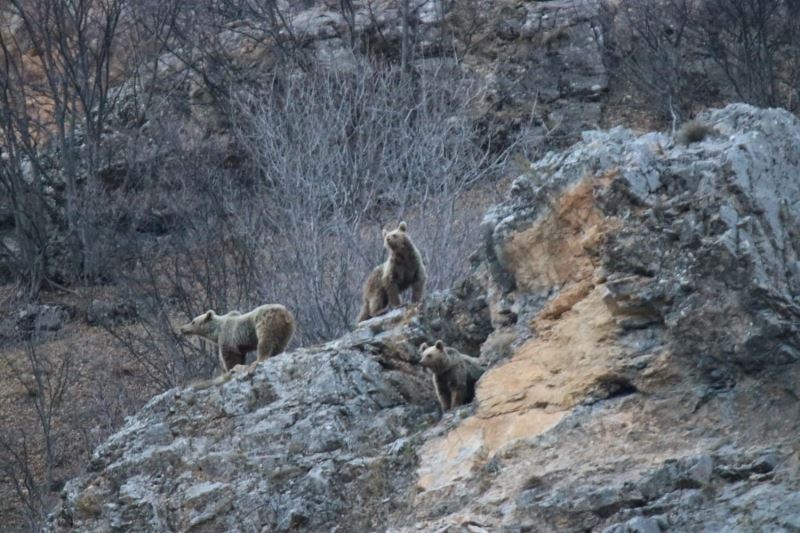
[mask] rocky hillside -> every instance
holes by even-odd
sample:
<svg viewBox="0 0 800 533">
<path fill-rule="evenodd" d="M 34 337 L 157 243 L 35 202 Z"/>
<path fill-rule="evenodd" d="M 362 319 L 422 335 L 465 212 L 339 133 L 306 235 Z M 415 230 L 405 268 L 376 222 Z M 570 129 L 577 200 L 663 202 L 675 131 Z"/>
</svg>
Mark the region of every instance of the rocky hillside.
<svg viewBox="0 0 800 533">
<path fill-rule="evenodd" d="M 356 315 L 363 275 L 381 255 L 380 228 L 390 221 L 406 220 L 427 257 L 430 290 L 447 287 L 468 271 L 468 252 L 475 249 L 465 228 L 475 227 L 486 206 L 494 203 L 511 149 L 524 146 L 523 160 L 575 141 L 583 130 L 600 127 L 609 83 L 596 28 L 599 2 L 479 0 L 468 2 L 377 0 L 280 2 L 135 0 L 66 4 L 57 0 L 31 0 L 0 6 L 0 39 L 4 57 L 0 138 L 20 141 L 0 144 L 4 162 L 0 180 L 0 406 L 0 529 L 36 529 L 67 480 L 85 468 L 91 451 L 155 394 L 216 370 L 214 351 L 177 336 L 177 326 L 205 309 L 243 309 L 268 301 L 282 302 L 293 310 L 300 326 L 294 345 L 310 345 L 342 335 Z M 491 329 L 487 311 L 468 335 L 454 331 L 447 339 L 475 355 Z M 64 388 L 34 378 L 38 371 L 62 366 Z M 276 105 L 284 91 L 297 96 L 292 110 Z M 38 416 L 42 399 L 51 406 L 53 423 Z M 428 393 L 414 393 L 431 413 L 435 403 Z M 405 50 L 411 76 L 399 75 Z M 330 213 L 330 197 L 349 198 Z M 464 291 L 484 291 L 477 278 Z M 284 146 L 261 145 L 261 139 L 278 139 Z M 52 135 L 61 120 L 65 134 Z M 346 94 L 361 95 L 342 106 Z M 439 334 L 426 330 L 419 341 Z M 277 111 L 286 121 L 265 116 Z M 341 157 L 346 136 L 349 156 Z M 459 304 L 473 301 L 447 296 Z"/>
<path fill-rule="evenodd" d="M 638 134 L 630 130 L 590 131 L 568 151 L 548 154 L 515 180 L 506 201 L 485 214 L 471 277 L 447 292 L 434 294 L 422 305 L 369 321 L 342 339 L 280 355 L 243 374 L 164 393 L 153 400 L 95 452 L 89 472 L 67 483 L 50 527 L 55 531 L 615 531 L 800 531 L 800 403 L 800 256 L 797 214 L 800 197 L 800 122 L 787 112 L 732 105 L 703 116 L 715 129 L 706 139 L 684 147 L 661 133 Z M 476 402 L 439 419 L 432 385 L 416 363 L 415 345 L 438 337 L 492 364 L 479 383 Z"/>
</svg>

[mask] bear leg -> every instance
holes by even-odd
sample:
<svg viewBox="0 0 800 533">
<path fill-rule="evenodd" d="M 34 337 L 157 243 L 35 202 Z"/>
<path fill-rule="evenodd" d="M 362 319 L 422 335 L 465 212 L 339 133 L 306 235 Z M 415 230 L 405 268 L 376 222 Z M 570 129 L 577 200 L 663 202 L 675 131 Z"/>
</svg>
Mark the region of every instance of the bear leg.
<svg viewBox="0 0 800 533">
<path fill-rule="evenodd" d="M 452 408 L 454 408 L 465 403 L 464 400 L 464 395 L 461 390 L 453 389 L 451 392 L 451 404 Z"/>
<path fill-rule="evenodd" d="M 270 357 L 276 353 L 279 353 L 280 350 L 276 350 L 276 343 L 272 339 L 264 338 L 259 341 L 257 348 L 257 354 L 258 352 L 257 360 L 262 361 Z"/>
<path fill-rule="evenodd" d="M 220 348 L 220 353 L 219 355 L 224 371 L 227 372 L 231 371 L 236 365 L 243 365 L 245 362 L 245 356 L 236 351 L 232 350 L 227 350 Z"/>
<path fill-rule="evenodd" d="M 362 306 L 358 316 L 356 320 L 356 324 L 357 323 L 361 322 L 370 318 L 370 306 L 369 301 L 365 300 L 362 304 Z"/>
<path fill-rule="evenodd" d="M 394 283 L 391 282 L 386 284 L 386 291 L 388 299 L 388 306 L 391 308 L 395 308 L 400 307 L 401 303 L 399 295 L 399 291 L 398 286 Z"/>
<path fill-rule="evenodd" d="M 412 286 L 412 302 L 416 303 L 421 301 L 424 295 L 425 280 L 417 280 Z"/>
<path fill-rule="evenodd" d="M 371 298 L 368 305 L 368 318 L 372 318 L 378 316 L 387 312 L 388 311 L 386 294 L 382 292 L 382 293 Z"/>
<path fill-rule="evenodd" d="M 443 414 L 451 408 L 451 394 L 447 382 L 438 376 L 434 376 L 434 383 L 436 392 Z"/>
<path fill-rule="evenodd" d="M 294 333 L 294 327 L 291 325 L 287 325 L 288 331 L 283 335 L 275 340 L 273 344 L 271 356 L 273 356 L 281 353 L 285 350 L 291 339 Z"/>
</svg>

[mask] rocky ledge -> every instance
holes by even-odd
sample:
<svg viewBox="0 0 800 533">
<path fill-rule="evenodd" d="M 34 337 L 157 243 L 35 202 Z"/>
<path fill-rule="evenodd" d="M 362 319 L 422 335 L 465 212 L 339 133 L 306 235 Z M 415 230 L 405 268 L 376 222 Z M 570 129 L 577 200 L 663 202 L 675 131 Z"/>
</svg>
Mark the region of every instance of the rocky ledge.
<svg viewBox="0 0 800 533">
<path fill-rule="evenodd" d="M 625 129 L 587 132 L 569 151 L 547 154 L 514 182 L 507 201 L 488 212 L 481 229 L 473 276 L 447 292 L 434 295 L 419 308 L 410 307 L 370 321 L 341 340 L 280 355 L 244 373 L 164 393 L 154 399 L 96 451 L 89 472 L 67 484 L 50 526 L 52 530 L 109 531 L 585 531 L 638 532 L 719 530 L 800 531 L 800 333 L 800 229 L 800 122 L 787 112 L 732 105 L 700 117 L 714 127 L 707 139 L 685 146 L 660 133 L 639 134 Z M 417 343 L 438 337 L 492 363 L 478 385 L 476 403 L 439 418 L 431 383 L 415 363 Z"/>
</svg>

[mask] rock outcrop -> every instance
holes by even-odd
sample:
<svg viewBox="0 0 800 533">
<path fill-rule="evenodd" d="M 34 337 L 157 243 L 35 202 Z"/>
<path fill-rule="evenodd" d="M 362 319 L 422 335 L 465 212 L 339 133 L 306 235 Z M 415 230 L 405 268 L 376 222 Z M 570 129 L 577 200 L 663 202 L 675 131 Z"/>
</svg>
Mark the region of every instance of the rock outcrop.
<svg viewBox="0 0 800 533">
<path fill-rule="evenodd" d="M 446 435 L 426 441 L 419 453 L 417 525 L 434 531 L 452 524 L 469 524 L 494 529 L 549 531 L 755 530 L 796 528 L 798 439 L 798 280 L 797 208 L 800 197 L 800 121 L 786 112 L 733 105 L 704 116 L 716 132 L 704 141 L 684 148 L 663 134 L 637 135 L 626 129 L 587 133 L 570 151 L 549 154 L 513 183 L 510 200 L 487 214 L 484 225 L 490 312 L 496 328 L 489 338 L 509 335 L 518 346 L 509 361 L 497 365 L 479 382 L 477 412 L 454 426 Z"/>
<path fill-rule="evenodd" d="M 714 530 L 800 531 L 800 331 L 800 239 L 797 216 L 800 199 L 800 122 L 787 112 L 732 105 L 701 117 L 713 126 L 714 134 L 687 147 L 660 133 L 637 134 L 629 130 L 589 131 L 570 150 L 546 155 L 513 183 L 508 200 L 486 214 L 473 277 L 447 293 L 434 294 L 423 304 L 368 321 L 349 335 L 323 346 L 282 354 L 226 381 L 205 383 L 160 394 L 96 451 L 90 471 L 65 485 L 62 504 L 51 522 L 52 530 L 251 531 L 582 531 L 641 532 Z M 415 363 L 415 346 L 433 336 L 493 363 L 478 384 L 476 402 L 439 419 L 431 383 Z"/>
<path fill-rule="evenodd" d="M 406 24 L 413 66 L 419 70 L 466 69 L 478 82 L 482 96 L 476 103 L 475 115 L 493 144 L 505 147 L 523 128 L 530 149 L 535 151 L 576 141 L 582 130 L 599 127 L 602 119 L 602 102 L 609 87 L 609 75 L 604 63 L 599 0 L 530 2 L 509 1 L 445 2 L 435 1 L 411 2 Z M 280 4 L 281 22 L 271 32 L 264 29 L 264 21 L 256 17 L 234 21 L 214 38 L 230 72 L 236 75 L 237 83 L 273 72 L 287 50 L 293 50 L 303 63 L 342 72 L 355 71 L 360 58 L 370 57 L 379 61 L 400 62 L 404 25 L 399 2 L 380 0 L 344 2 L 316 1 Z M 227 114 L 213 106 L 214 99 L 197 75 L 197 65 L 189 65 L 171 52 L 159 59 L 159 77 L 178 79 L 187 92 L 187 104 L 205 131 L 225 132 L 229 126 Z M 136 80 L 114 90 L 118 103 L 114 126 L 126 126 L 139 115 Z M 113 180 L 124 162 L 116 162 L 103 171 L 104 179 Z"/>
<path fill-rule="evenodd" d="M 410 442 L 416 430 L 431 424 L 435 399 L 423 391 L 428 382 L 395 352 L 386 360 L 372 352 L 383 352 L 380 335 L 369 334 L 369 343 L 359 334 L 315 349 L 299 350 L 270 359 L 247 372 L 236 373 L 158 395 L 95 453 L 87 475 L 68 484 L 64 492 L 65 502 L 56 529 L 91 531 L 250 531 L 321 530 L 337 522 L 350 531 L 373 529 L 395 508 L 379 503 L 412 483 L 413 449 Z"/>
</svg>

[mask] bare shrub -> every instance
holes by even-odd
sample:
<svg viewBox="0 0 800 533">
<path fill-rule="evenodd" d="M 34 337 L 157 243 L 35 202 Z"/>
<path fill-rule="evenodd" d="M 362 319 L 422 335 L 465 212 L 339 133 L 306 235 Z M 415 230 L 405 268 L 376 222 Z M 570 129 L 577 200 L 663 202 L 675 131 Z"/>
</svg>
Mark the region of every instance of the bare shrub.
<svg viewBox="0 0 800 533">
<path fill-rule="evenodd" d="M 657 114 L 659 118 L 672 120 L 675 125 L 689 118 L 697 109 L 735 99 L 760 106 L 781 106 L 795 111 L 798 106 L 798 83 L 800 75 L 800 4 L 793 0 L 624 0 L 616 3 L 604 2 L 601 19 L 602 37 L 611 71 L 635 89 L 644 108 Z"/>
<path fill-rule="evenodd" d="M 13 487 L 14 496 L 18 504 L 21 522 L 31 532 L 41 531 L 44 517 L 48 506 L 45 501 L 45 489 L 36 470 L 36 452 L 30 438 L 25 430 L 18 427 L 9 427 L 4 424 L 2 437 L 0 437 L 0 470 Z M 8 527 L 13 527 L 13 523 L 6 523 Z"/>
<path fill-rule="evenodd" d="M 694 46 L 695 32 L 698 26 L 697 0 L 623 0 L 616 5 L 609 3 L 603 4 L 606 20 L 615 19 L 614 23 L 606 27 L 603 42 L 611 59 L 610 69 L 642 94 L 640 100 L 661 119 L 675 118 L 676 123 L 686 118 L 697 103 L 703 100 L 703 92 L 708 89 L 708 80 L 702 63 L 697 61 L 698 57 Z"/>
<path fill-rule="evenodd" d="M 177 7 L 176 2 L 148 2 L 80 0 L 65 2 L 58 0 L 11 0 L 0 7 L 0 17 L 9 26 L 0 35 L 0 155 L 0 205 L 12 213 L 13 225 L 8 237 L 0 240 L 0 261 L 10 266 L 13 277 L 24 284 L 31 299 L 43 288 L 105 281 L 107 271 L 117 265 L 119 243 L 104 231 L 108 204 L 114 196 L 108 191 L 107 175 L 116 163 L 113 143 L 108 143 L 108 128 L 118 117 L 122 80 L 129 80 L 136 111 L 127 117 L 132 123 L 140 123 L 158 85 L 155 80 L 163 41 L 170 35 Z"/>
<path fill-rule="evenodd" d="M 17 360 L 6 354 L 4 358 L 7 372 L 25 393 L 24 399 L 12 418 L 0 420 L 0 469 L 13 487 L 22 519 L 30 531 L 40 531 L 47 512 L 55 501 L 52 492 L 56 485 L 55 469 L 63 463 L 64 433 L 58 422 L 65 408 L 69 390 L 76 383 L 76 371 L 72 353 L 45 354 L 31 341 L 25 346 L 24 357 Z"/>
<path fill-rule="evenodd" d="M 1 186 L 10 196 L 17 223 L 15 237 L 21 254 L 6 246 L 5 252 L 15 257 L 18 267 L 32 266 L 30 274 L 21 269 L 16 273 L 28 282 L 32 293 L 49 277 L 48 250 L 53 244 L 47 234 L 58 227 L 64 250 L 61 259 L 72 279 L 84 281 L 98 274 L 91 257 L 97 256 L 91 221 L 87 219 L 83 181 L 93 185 L 100 162 L 102 131 L 113 103 L 108 99 L 114 40 L 124 0 L 101 2 L 86 0 L 66 3 L 53 0 L 11 1 L 4 7 L 2 15 L 18 21 L 17 32 L 0 36 L 0 57 L 3 67 L 0 83 L 0 96 L 4 104 L 0 119 L 0 136 L 8 150 L 10 164 L 0 175 Z M 32 55 L 20 41 L 27 42 L 37 53 Z M 43 156 L 43 147 L 50 150 L 49 157 Z"/>
<path fill-rule="evenodd" d="M 0 412 L 0 492 L 10 512 L 3 516 L 4 530 L 15 531 L 20 530 L 41 531 L 66 479 L 75 476 L 97 445 L 120 426 L 125 417 L 142 405 L 155 388 L 132 371 L 132 365 L 124 363 L 98 346 L 99 333 L 82 331 L 82 345 L 63 338 L 61 332 L 51 332 L 34 328 L 33 331 L 22 330 L 11 338 L 0 356 L 0 372 L 5 384 L 3 391 L 3 408 Z"/>
<path fill-rule="evenodd" d="M 177 335 L 177 325 L 208 309 L 245 311 L 261 303 L 281 302 L 294 312 L 299 323 L 294 344 L 308 344 L 336 337 L 353 326 L 360 299 L 361 286 L 369 271 L 384 259 L 381 230 L 405 219 L 429 269 L 428 291 L 446 287 L 466 272 L 484 205 L 493 199 L 492 183 L 503 167 L 508 152 L 492 153 L 468 116 L 480 89 L 455 67 L 446 73 L 440 68 L 404 77 L 399 68 L 376 69 L 366 65 L 351 73 L 320 71 L 273 78 L 263 91 L 238 95 L 233 115 L 236 144 L 187 141 L 162 165 L 157 201 L 171 207 L 170 232 L 146 244 L 119 274 L 119 297 L 139 308 L 137 324 L 110 327 L 126 352 L 144 367 L 152 380 L 165 388 L 213 373 L 218 366 L 215 349 L 202 341 L 189 341 Z M 237 144 L 242 150 L 233 166 L 225 164 Z M 180 136 L 165 130 L 164 138 Z"/>
<path fill-rule="evenodd" d="M 759 106 L 780 106 L 796 110 L 798 105 L 798 88 L 797 83 L 800 78 L 800 4 L 795 0 L 705 0 L 701 4 L 698 20 L 697 45 L 715 63 L 738 99 Z"/>
<path fill-rule="evenodd" d="M 388 67 L 380 70 L 362 63 L 356 71 L 347 73 L 320 71 L 275 79 L 265 91 L 240 98 L 241 120 L 239 134 L 242 145 L 250 152 L 258 178 L 254 186 L 259 201 L 254 214 L 238 212 L 238 223 L 260 253 L 265 291 L 270 298 L 288 302 L 298 316 L 300 338 L 307 343 L 338 335 L 353 323 L 363 280 L 371 268 L 383 260 L 380 228 L 407 219 L 413 239 L 421 250 L 429 272 L 428 290 L 445 287 L 465 273 L 468 253 L 473 252 L 479 206 L 470 207 L 465 201 L 471 188 L 496 176 L 504 163 L 507 151 L 497 155 L 478 143 L 479 134 L 469 116 L 478 87 L 455 67 L 434 69 L 404 77 L 400 69 Z"/>
</svg>

